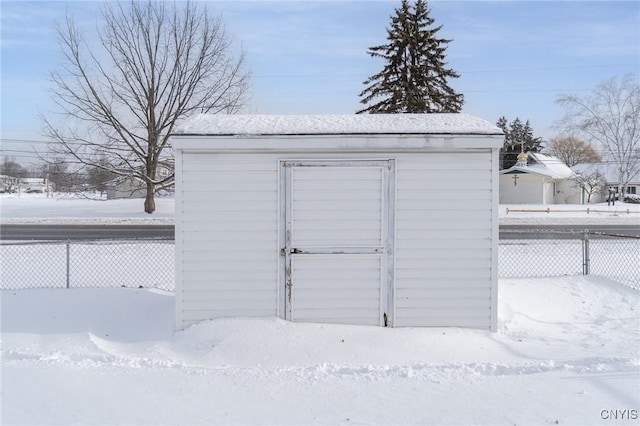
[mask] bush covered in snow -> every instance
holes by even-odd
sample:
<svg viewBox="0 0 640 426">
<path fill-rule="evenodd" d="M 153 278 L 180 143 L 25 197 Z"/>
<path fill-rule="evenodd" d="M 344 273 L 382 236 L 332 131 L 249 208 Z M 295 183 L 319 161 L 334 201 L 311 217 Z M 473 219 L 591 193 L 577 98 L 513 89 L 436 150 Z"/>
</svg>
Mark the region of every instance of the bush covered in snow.
<svg viewBox="0 0 640 426">
<path fill-rule="evenodd" d="M 627 203 L 629 203 L 640 204 L 640 195 L 636 194 L 626 194 L 624 197 L 623 201 Z"/>
</svg>

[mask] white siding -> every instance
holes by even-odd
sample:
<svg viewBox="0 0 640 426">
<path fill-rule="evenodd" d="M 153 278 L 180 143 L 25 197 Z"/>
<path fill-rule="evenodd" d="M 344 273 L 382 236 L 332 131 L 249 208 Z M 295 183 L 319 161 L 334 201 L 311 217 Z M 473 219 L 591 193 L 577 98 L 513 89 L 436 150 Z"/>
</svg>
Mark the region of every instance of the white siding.
<svg viewBox="0 0 640 426">
<path fill-rule="evenodd" d="M 286 310 L 285 263 L 279 251 L 284 239 L 279 225 L 283 211 L 279 160 L 396 159 L 395 180 L 395 229 L 389 230 L 395 235 L 395 269 L 386 270 L 386 256 L 313 254 L 292 256 L 291 274 L 296 290 L 292 294 L 293 320 L 372 324 L 378 324 L 381 311 L 390 313 L 393 326 L 461 326 L 489 328 L 495 320 L 496 292 L 494 240 L 497 236 L 497 205 L 496 152 L 487 151 L 412 153 L 347 153 L 317 154 L 265 153 L 222 154 L 179 152 L 177 156 L 176 238 L 177 244 L 176 327 L 181 328 L 204 319 L 233 316 L 284 316 Z M 311 168 L 298 174 L 294 191 L 296 201 L 292 207 L 293 247 L 380 246 L 381 204 L 378 175 L 356 177 L 360 173 L 380 173 L 377 169 L 356 171 L 346 187 L 343 180 L 319 179 Z M 388 277 L 392 277 L 389 292 L 382 291 Z M 387 296 L 393 299 L 387 307 Z"/>
<path fill-rule="evenodd" d="M 290 226 L 291 247 L 302 253 L 291 255 L 291 319 L 295 321 L 377 325 L 383 324 L 383 314 L 386 309 L 387 271 L 386 265 L 387 215 L 388 204 L 385 200 L 387 179 L 384 174 L 390 164 L 385 161 L 375 165 L 366 164 L 353 165 L 343 162 L 329 162 L 321 166 L 311 162 L 303 166 L 290 167 Z"/>
<path fill-rule="evenodd" d="M 293 220 L 292 233 L 294 247 L 309 247 L 380 246 L 382 242 L 382 168 L 366 167 L 295 167 L 292 171 Z"/>
<path fill-rule="evenodd" d="M 294 255 L 292 263 L 293 298 L 292 321 L 373 325 L 381 325 L 381 312 L 383 301 L 381 297 L 381 256 L 377 255 Z"/>
<path fill-rule="evenodd" d="M 520 173 L 518 174 L 506 174 L 500 175 L 500 191 L 499 198 L 501 204 L 545 204 L 543 191 L 544 179 L 541 175 Z"/>
<path fill-rule="evenodd" d="M 261 155 L 225 155 L 185 153 L 181 157 L 180 195 L 176 201 L 176 233 L 180 279 L 177 283 L 176 297 L 180 299 L 176 311 L 177 327 L 182 328 L 195 322 L 218 317 L 247 316 L 278 316 L 278 293 L 277 289 L 278 271 L 277 229 L 278 225 L 278 165 L 276 157 Z"/>
<path fill-rule="evenodd" d="M 487 328 L 491 327 L 492 288 L 492 235 L 493 231 L 492 186 L 492 154 L 488 151 L 484 153 L 441 153 L 402 155 L 397 162 L 395 325 L 400 326 L 463 326 Z"/>
</svg>

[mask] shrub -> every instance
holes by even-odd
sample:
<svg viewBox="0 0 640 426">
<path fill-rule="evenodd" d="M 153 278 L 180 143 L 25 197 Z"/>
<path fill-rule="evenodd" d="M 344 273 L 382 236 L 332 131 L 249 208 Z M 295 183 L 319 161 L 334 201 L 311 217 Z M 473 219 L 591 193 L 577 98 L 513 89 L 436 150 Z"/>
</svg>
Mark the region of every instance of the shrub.
<svg viewBox="0 0 640 426">
<path fill-rule="evenodd" d="M 627 203 L 629 203 L 640 204 L 640 195 L 636 194 L 626 194 L 624 197 L 623 201 Z"/>
</svg>

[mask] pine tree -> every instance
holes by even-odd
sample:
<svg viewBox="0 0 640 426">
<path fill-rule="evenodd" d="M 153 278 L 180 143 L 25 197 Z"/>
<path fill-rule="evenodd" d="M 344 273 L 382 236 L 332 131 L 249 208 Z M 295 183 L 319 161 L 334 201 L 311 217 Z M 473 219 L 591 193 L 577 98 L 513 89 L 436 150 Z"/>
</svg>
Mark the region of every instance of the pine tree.
<svg viewBox="0 0 640 426">
<path fill-rule="evenodd" d="M 384 59 L 385 63 L 383 70 L 364 81 L 365 89 L 359 94 L 361 103 L 368 106 L 356 113 L 427 113 L 460 112 L 464 99 L 462 94 L 457 94 L 447 83 L 447 78 L 458 78 L 459 74 L 446 67 L 445 56 L 446 46 L 451 40 L 436 37 L 442 26 L 433 27 L 434 19 L 429 16 L 430 10 L 424 0 L 418 0 L 412 8 L 407 0 L 402 0 L 401 7 L 395 10 L 395 15 L 391 17 L 391 24 L 387 31 L 387 44 L 371 47 L 367 50 L 370 56 Z"/>
<path fill-rule="evenodd" d="M 524 143 L 524 152 L 539 152 L 543 149 L 542 144 L 544 142 L 541 137 L 534 137 L 533 130 L 528 119 L 523 126 L 518 116 L 509 124 L 504 116 L 497 119 L 496 126 L 503 130 L 505 137 L 505 141 L 503 147 L 500 151 L 500 159 L 501 169 L 506 169 L 511 167 L 516 164 L 518 155 L 522 148 L 521 144 Z"/>
</svg>

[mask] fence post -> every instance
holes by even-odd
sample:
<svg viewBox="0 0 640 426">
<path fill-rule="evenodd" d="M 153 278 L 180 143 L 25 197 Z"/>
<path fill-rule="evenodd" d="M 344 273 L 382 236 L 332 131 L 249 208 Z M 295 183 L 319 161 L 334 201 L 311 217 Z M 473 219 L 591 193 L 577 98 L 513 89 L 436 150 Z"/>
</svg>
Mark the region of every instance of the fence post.
<svg viewBox="0 0 640 426">
<path fill-rule="evenodd" d="M 582 240 L 583 252 L 583 275 L 589 275 L 590 271 L 590 258 L 589 241 L 590 243 L 589 236 L 589 231 L 585 230 L 583 234 Z"/>
<path fill-rule="evenodd" d="M 66 288 L 69 289 L 70 287 L 70 240 L 67 240 L 66 245 Z"/>
</svg>

